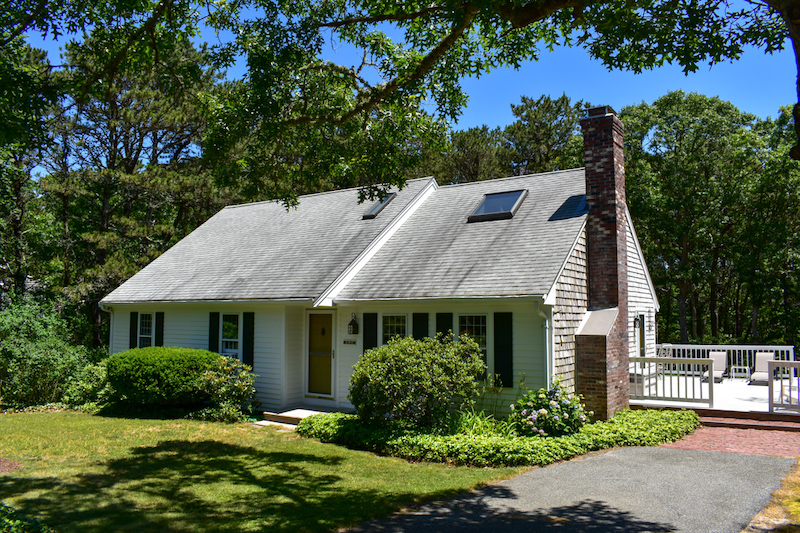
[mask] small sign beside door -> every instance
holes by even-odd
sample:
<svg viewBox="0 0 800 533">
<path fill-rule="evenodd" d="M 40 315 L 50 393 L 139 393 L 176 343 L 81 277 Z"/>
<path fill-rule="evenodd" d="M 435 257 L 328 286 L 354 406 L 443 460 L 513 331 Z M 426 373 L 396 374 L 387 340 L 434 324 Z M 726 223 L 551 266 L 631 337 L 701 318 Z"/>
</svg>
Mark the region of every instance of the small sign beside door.
<svg viewBox="0 0 800 533">
<path fill-rule="evenodd" d="M 357 341 L 354 339 L 344 339 L 343 342 L 344 345 L 356 345 Z"/>
</svg>

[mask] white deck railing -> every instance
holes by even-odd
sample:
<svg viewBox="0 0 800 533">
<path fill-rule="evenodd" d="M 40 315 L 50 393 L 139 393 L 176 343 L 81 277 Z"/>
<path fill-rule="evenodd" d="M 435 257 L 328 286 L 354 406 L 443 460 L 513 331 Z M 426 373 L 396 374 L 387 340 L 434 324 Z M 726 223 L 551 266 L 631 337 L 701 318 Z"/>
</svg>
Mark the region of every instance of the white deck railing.
<svg viewBox="0 0 800 533">
<path fill-rule="evenodd" d="M 630 357 L 631 400 L 649 400 L 675 402 L 707 403 L 709 407 L 713 407 L 714 389 L 713 379 L 704 381 L 701 377 L 707 370 L 713 376 L 713 360 L 708 359 L 710 351 L 723 351 L 727 353 L 727 377 L 749 379 L 755 368 L 756 354 L 760 352 L 772 352 L 773 360 L 769 361 L 769 412 L 790 411 L 800 413 L 800 361 L 795 361 L 795 346 L 739 345 L 698 345 L 665 343 L 657 346 L 658 357 Z"/>
<path fill-rule="evenodd" d="M 800 412 L 800 361 L 768 361 L 768 375 L 775 378 L 769 380 L 769 408 L 770 412 L 781 411 L 789 411 Z"/>
<path fill-rule="evenodd" d="M 732 377 L 748 377 L 755 367 L 755 354 L 759 352 L 774 352 L 773 360 L 786 361 L 795 361 L 795 351 L 794 346 L 742 345 L 702 345 L 680 344 L 666 344 L 657 345 L 657 353 L 663 356 L 687 358 L 708 358 L 711 351 L 726 351 L 728 358 L 728 374 Z"/>
<path fill-rule="evenodd" d="M 713 376 L 714 360 L 706 358 L 665 357 L 630 357 L 630 400 L 647 400 L 667 402 L 684 402 L 706 404 L 709 408 L 713 408 L 713 396 L 714 379 L 703 380 L 702 377 L 707 371 L 709 376 Z"/>
</svg>

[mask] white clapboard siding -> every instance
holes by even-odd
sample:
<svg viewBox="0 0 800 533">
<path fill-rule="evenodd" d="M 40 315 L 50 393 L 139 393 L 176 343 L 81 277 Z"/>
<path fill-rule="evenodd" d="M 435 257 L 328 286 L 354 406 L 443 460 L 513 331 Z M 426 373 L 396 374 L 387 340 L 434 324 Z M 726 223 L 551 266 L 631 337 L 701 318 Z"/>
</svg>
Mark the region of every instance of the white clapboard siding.
<svg viewBox="0 0 800 533">
<path fill-rule="evenodd" d="M 646 264 L 628 216 L 627 233 L 628 302 L 629 322 L 628 330 L 629 336 L 629 354 L 632 358 L 640 355 L 637 350 L 639 332 L 634 326 L 634 318 L 639 315 L 645 315 L 645 356 L 656 356 L 656 332 L 655 321 L 656 305 L 648 276 L 646 272 Z"/>
<path fill-rule="evenodd" d="M 287 306 L 285 312 L 285 322 L 286 326 L 285 337 L 286 352 L 285 357 L 285 388 L 284 407 L 302 404 L 304 396 L 304 369 L 305 323 L 304 318 L 305 314 L 303 306 Z"/>
<path fill-rule="evenodd" d="M 456 328 L 459 315 L 487 315 L 487 357 L 491 371 L 494 361 L 494 312 L 511 312 L 513 319 L 513 361 L 514 383 L 507 384 L 499 395 L 494 395 L 492 401 L 498 400 L 498 407 L 506 409 L 519 396 L 519 381 L 524 376 L 525 386 L 533 390 L 547 385 L 547 371 L 543 321 L 536 311 L 534 302 L 528 299 L 484 300 L 364 303 L 340 307 L 338 317 L 339 326 L 336 386 L 337 404 L 341 407 L 347 407 L 351 405 L 346 399 L 353 367 L 363 352 L 363 330 L 357 335 L 346 335 L 346 328 L 354 313 L 359 324 L 363 327 L 363 313 L 378 313 L 380 330 L 382 314 L 407 315 L 407 333 L 411 336 L 412 313 L 428 313 L 429 335 L 435 335 L 436 313 L 453 313 Z M 356 344 L 344 344 L 344 339 L 352 339 Z"/>
</svg>

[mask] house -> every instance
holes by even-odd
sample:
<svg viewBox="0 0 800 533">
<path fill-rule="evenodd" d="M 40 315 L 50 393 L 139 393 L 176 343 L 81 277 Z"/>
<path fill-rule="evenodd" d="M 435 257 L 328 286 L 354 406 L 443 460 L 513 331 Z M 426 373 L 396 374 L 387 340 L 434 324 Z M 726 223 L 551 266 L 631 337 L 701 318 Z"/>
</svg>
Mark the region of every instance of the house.
<svg viewBox="0 0 800 533">
<path fill-rule="evenodd" d="M 655 355 L 655 315 L 659 306 L 625 202 L 621 123 L 610 107 L 592 108 L 583 122 L 586 168 L 440 187 L 434 178 L 410 180 L 406 186 L 372 205 L 359 203 L 356 188 L 302 196 L 296 209 L 287 210 L 276 201 L 226 207 L 107 296 L 100 303 L 111 315 L 111 353 L 139 346 L 162 345 L 209 349 L 240 358 L 255 369 L 257 394 L 266 409 L 277 410 L 305 404 L 345 409 L 350 375 L 361 354 L 396 335 L 431 336 L 438 332 L 469 333 L 481 346 L 490 373 L 498 374 L 504 386 L 502 398 L 507 405 L 517 396 L 520 378 L 531 389 L 546 386 L 554 373 L 585 396 L 589 408 L 606 417 L 628 404 L 628 355 Z"/>
</svg>

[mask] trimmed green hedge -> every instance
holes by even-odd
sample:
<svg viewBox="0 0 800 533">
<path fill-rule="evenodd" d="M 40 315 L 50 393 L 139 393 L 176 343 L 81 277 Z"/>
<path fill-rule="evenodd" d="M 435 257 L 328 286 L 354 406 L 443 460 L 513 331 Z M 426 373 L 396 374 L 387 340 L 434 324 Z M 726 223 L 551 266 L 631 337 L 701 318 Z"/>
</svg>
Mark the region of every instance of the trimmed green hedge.
<svg viewBox="0 0 800 533">
<path fill-rule="evenodd" d="M 120 400 L 143 406 L 188 406 L 200 403 L 208 397 L 200 382 L 202 376 L 221 356 L 210 351 L 173 347 L 149 347 L 133 349 L 118 353 L 108 359 L 106 365 L 108 380 L 115 392 L 115 400 Z"/>
<path fill-rule="evenodd" d="M 493 466 L 546 465 L 592 451 L 618 446 L 653 446 L 677 440 L 696 429 L 700 419 L 694 411 L 625 410 L 608 421 L 586 425 L 575 435 L 548 438 L 528 437 L 505 437 L 493 435 L 444 435 L 388 429 L 375 430 L 364 425 L 357 416 L 338 413 L 316 415 L 305 419 L 297 426 L 297 432 L 303 436 L 317 438 L 324 442 L 331 442 L 415 461 L 428 461 L 477 466 Z"/>
<path fill-rule="evenodd" d="M 54 530 L 35 519 L 27 516 L 12 508 L 0 503 L 0 533 L 56 533 Z"/>
</svg>

